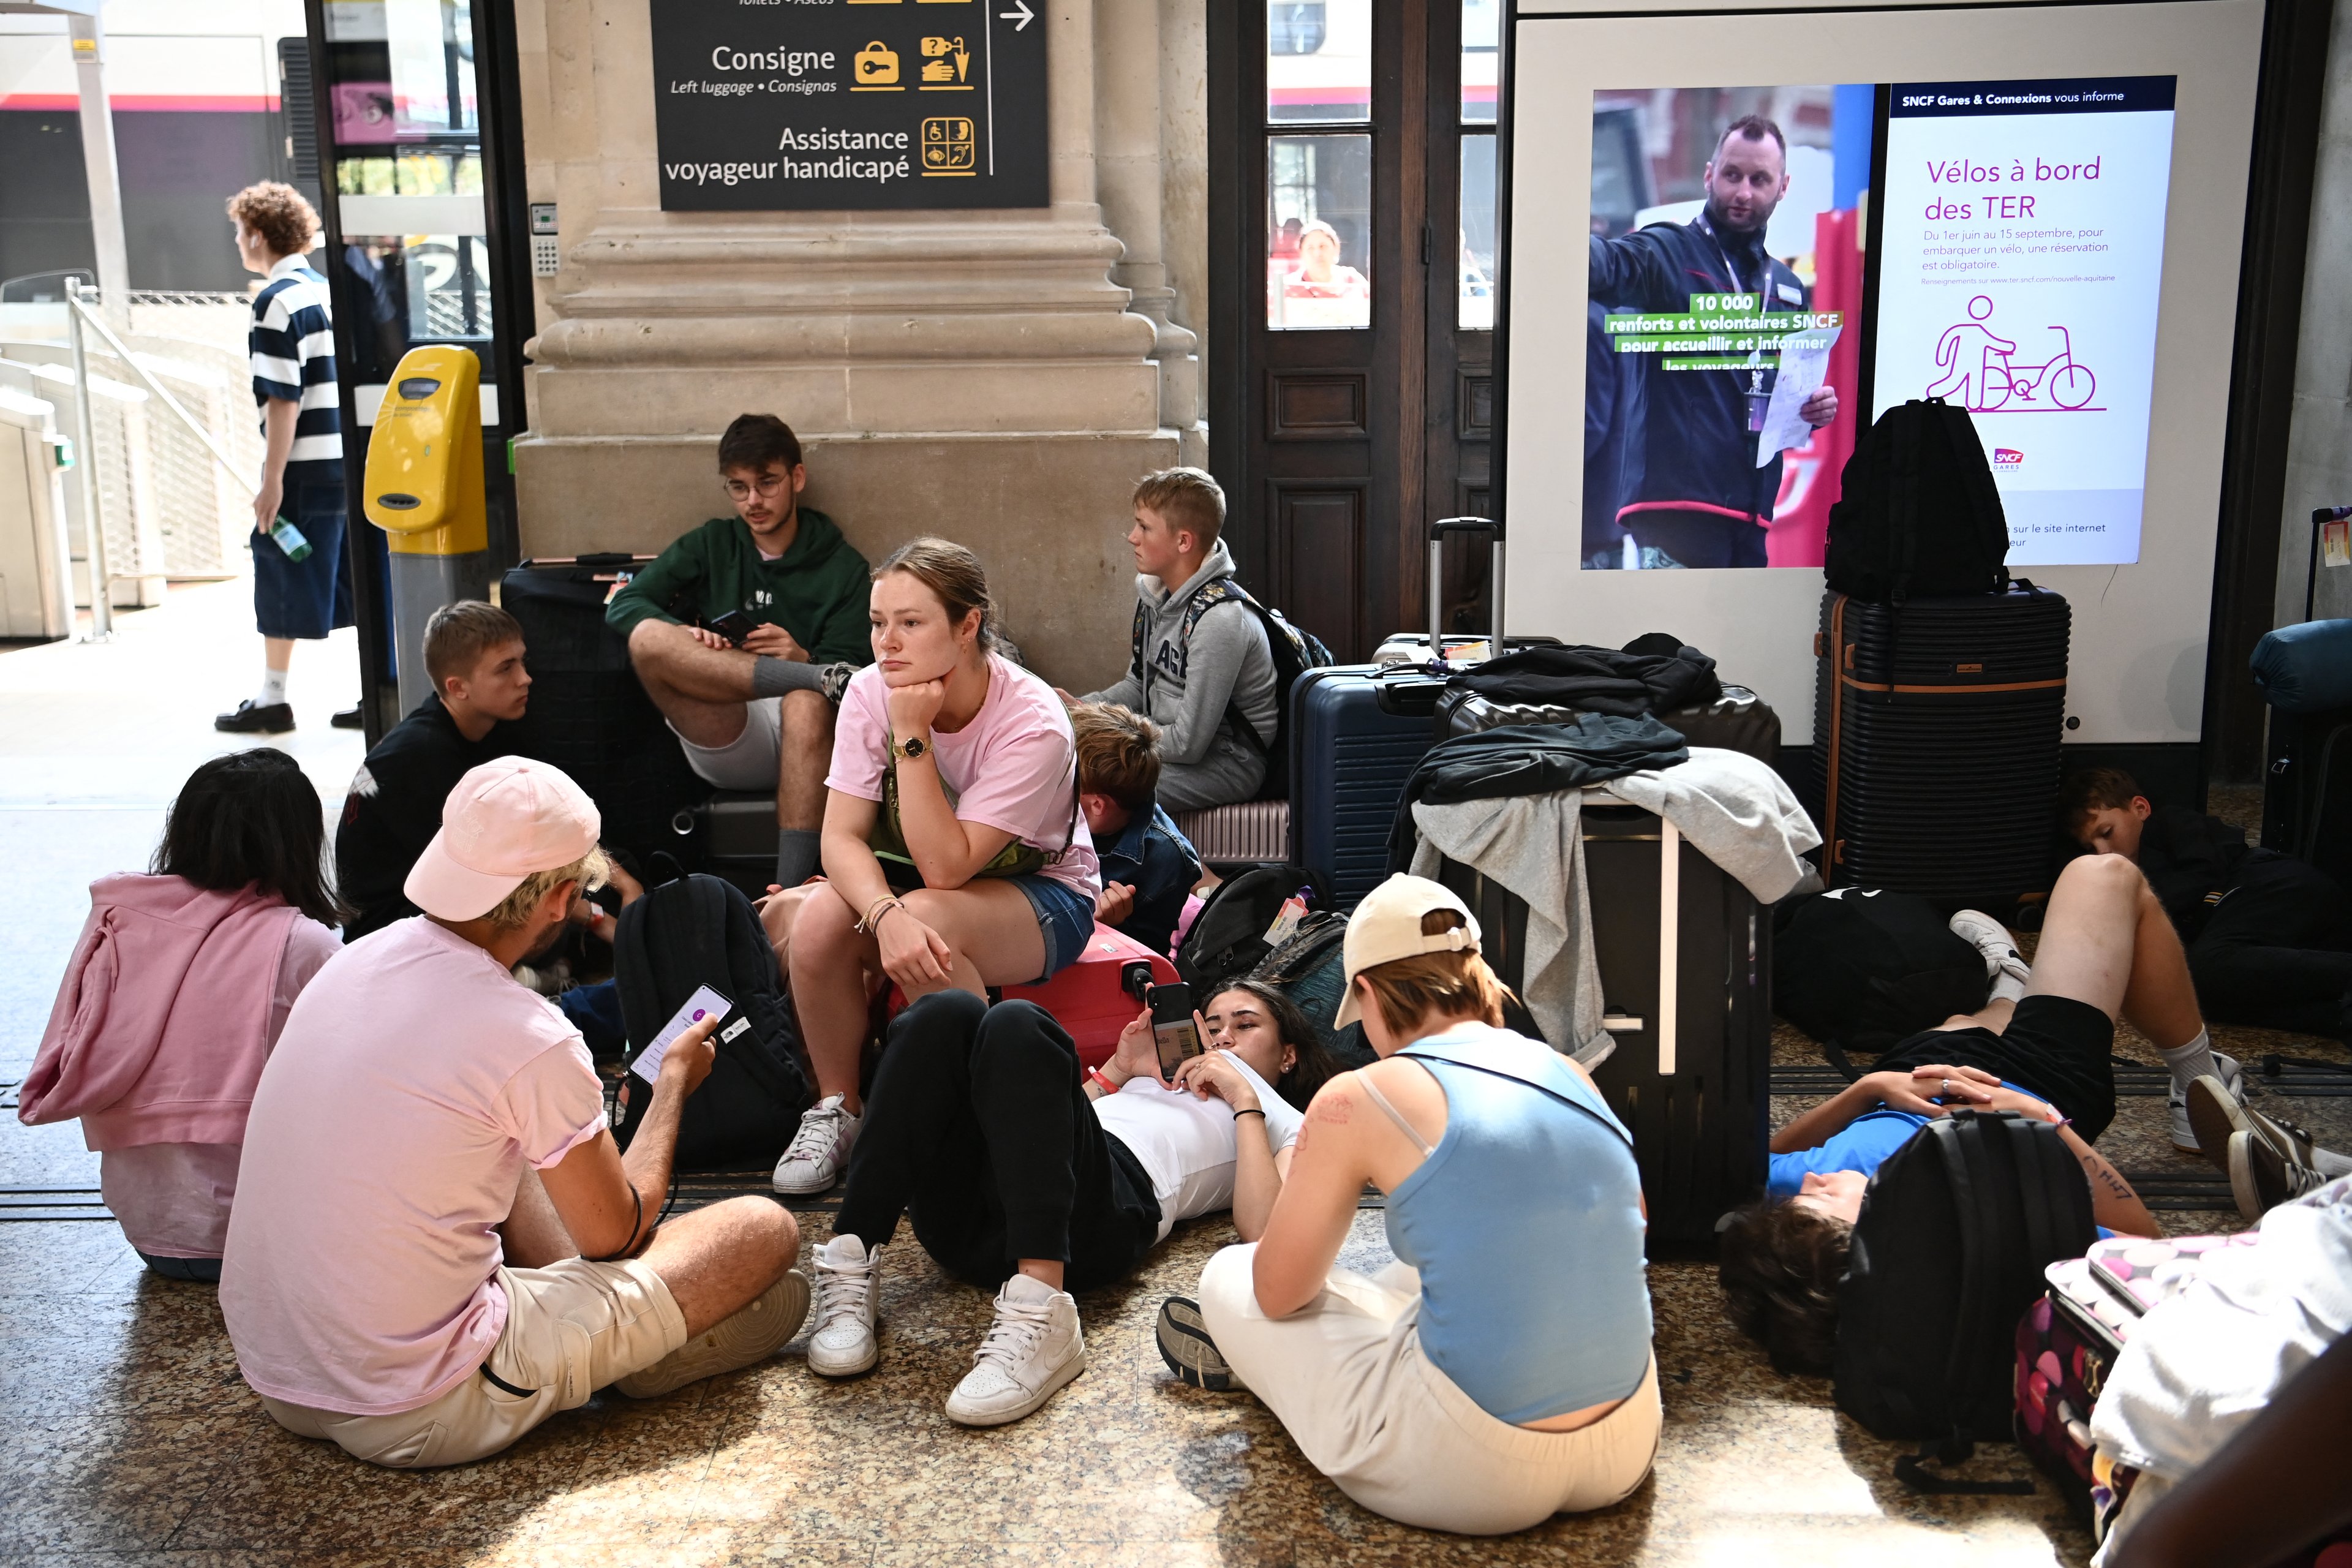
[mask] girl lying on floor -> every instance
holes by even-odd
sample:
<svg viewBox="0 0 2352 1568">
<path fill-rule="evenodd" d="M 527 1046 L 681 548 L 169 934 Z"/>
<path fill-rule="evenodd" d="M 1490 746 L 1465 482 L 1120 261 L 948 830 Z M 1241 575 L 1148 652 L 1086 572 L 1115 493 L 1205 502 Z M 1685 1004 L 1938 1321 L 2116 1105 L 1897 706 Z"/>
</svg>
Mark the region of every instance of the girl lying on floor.
<svg viewBox="0 0 2352 1568">
<path fill-rule="evenodd" d="M 1721 1237 L 1720 1276 L 1733 1321 L 1765 1346 L 1778 1370 L 1828 1373 L 1836 1336 L 1836 1293 L 1871 1173 L 1928 1120 L 1962 1106 L 2013 1110 L 2053 1122 L 2086 1173 L 2096 1222 L 2110 1232 L 2153 1237 L 2161 1231 L 2125 1177 L 2090 1146 L 2116 1115 L 2110 1050 L 2118 1015 L 2152 1040 L 2182 1089 L 2202 1076 L 2220 1085 L 2180 941 L 2138 870 L 2118 857 L 2087 857 L 2070 862 L 2054 888 L 2031 974 L 2011 952 L 2003 962 L 2007 973 L 1988 1006 L 1902 1042 L 1880 1058 L 1878 1068 L 1793 1121 L 1772 1139 L 1767 1199 L 1730 1215 Z"/>
<path fill-rule="evenodd" d="M 993 1323 L 944 1409 L 963 1426 L 996 1426 L 1025 1417 L 1087 1367 L 1087 1348 L 1073 1292 L 1108 1285 L 1132 1273 L 1178 1221 L 1230 1206 L 1244 1238 L 1262 1231 L 1288 1167 L 1303 1106 L 1339 1068 L 1297 1006 L 1273 989 L 1245 980 L 1215 992 L 1196 1021 L 1208 1049 L 1161 1081 L 1149 1012 L 1127 1026 L 1108 1064 L 1085 1071 L 1068 1036 L 1044 1009 L 1023 1000 L 996 1005 L 956 989 L 919 998 L 894 1020 L 848 1164 L 846 1187 L 832 1240 L 811 1253 L 815 1321 L 806 1354 L 811 1370 L 833 1378 L 857 1375 L 878 1363 L 878 1270 L 903 1213 L 919 1243 L 949 1273 L 996 1294 Z"/>
</svg>

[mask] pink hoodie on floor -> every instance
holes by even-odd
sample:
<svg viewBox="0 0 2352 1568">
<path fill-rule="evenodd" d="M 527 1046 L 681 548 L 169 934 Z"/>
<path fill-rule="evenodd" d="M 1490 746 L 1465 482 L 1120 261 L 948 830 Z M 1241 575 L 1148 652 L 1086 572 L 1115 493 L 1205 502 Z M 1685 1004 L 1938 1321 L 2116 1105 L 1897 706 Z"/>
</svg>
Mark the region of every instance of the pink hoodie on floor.
<svg viewBox="0 0 2352 1568">
<path fill-rule="evenodd" d="M 304 915 L 271 893 L 208 891 L 173 876 L 123 874 L 102 879 L 91 886 L 92 911 L 72 954 L 35 1063 L 20 1091 L 20 1121 L 33 1125 L 81 1118 L 87 1147 L 104 1152 L 160 1143 L 241 1144 L 252 1096 L 273 1042 L 270 1011 L 290 930 Z"/>
</svg>

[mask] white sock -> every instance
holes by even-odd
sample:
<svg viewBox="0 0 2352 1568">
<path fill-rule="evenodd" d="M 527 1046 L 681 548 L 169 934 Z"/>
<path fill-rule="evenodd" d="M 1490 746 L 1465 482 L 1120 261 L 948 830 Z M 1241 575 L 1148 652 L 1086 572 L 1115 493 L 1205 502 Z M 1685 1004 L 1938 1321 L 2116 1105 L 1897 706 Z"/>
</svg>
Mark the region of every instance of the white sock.
<svg viewBox="0 0 2352 1568">
<path fill-rule="evenodd" d="M 2013 1005 L 2022 1000 L 2026 994 L 2026 978 L 2011 973 L 2006 966 L 1993 970 L 1988 1000 L 2006 1000 Z"/>
<path fill-rule="evenodd" d="M 2352 1158 L 2315 1145 L 2312 1162 L 2314 1168 L 2331 1178 L 2352 1174 Z"/>
<path fill-rule="evenodd" d="M 2221 1070 L 2211 1053 L 2209 1031 L 2201 1027 L 2197 1037 L 2186 1044 L 2168 1049 L 2159 1048 L 2158 1052 L 2170 1072 L 2175 1086 L 2185 1090 L 2188 1085 L 2200 1076 L 2221 1077 Z"/>
<path fill-rule="evenodd" d="M 255 700 L 256 706 L 273 706 L 286 702 L 287 679 L 288 671 L 266 668 L 259 693 Z"/>
</svg>

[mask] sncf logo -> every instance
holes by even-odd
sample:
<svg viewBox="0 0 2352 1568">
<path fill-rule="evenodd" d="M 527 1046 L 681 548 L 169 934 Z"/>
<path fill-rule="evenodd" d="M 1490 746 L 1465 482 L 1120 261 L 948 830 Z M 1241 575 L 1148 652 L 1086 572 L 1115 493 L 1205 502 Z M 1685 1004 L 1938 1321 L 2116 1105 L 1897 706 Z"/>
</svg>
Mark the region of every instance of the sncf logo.
<svg viewBox="0 0 2352 1568">
<path fill-rule="evenodd" d="M 2021 450 L 2005 447 L 1996 447 L 1991 454 L 1992 466 L 1998 469 L 2014 469 L 2021 466 L 2025 455 Z"/>
</svg>

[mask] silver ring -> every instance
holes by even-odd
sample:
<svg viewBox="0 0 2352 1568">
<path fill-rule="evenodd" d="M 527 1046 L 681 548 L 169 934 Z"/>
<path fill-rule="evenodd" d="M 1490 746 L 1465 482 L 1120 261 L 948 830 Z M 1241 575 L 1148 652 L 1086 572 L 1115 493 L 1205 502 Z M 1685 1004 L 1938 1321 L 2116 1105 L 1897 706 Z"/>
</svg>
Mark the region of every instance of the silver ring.
<svg viewBox="0 0 2352 1568">
<path fill-rule="evenodd" d="M 1943 1097 L 1948 1098 L 1951 1091 L 1951 1079 L 1948 1077 L 1941 1079 L 1941 1093 Z"/>
</svg>

